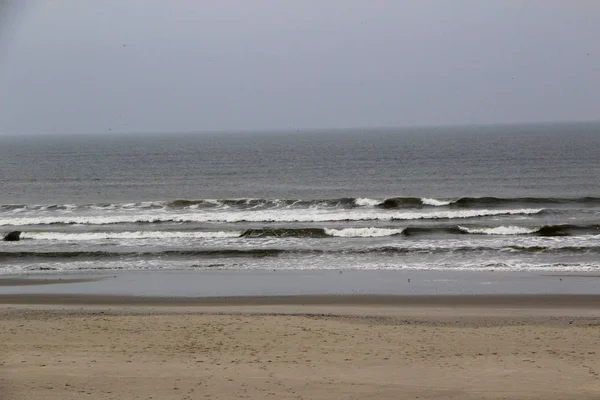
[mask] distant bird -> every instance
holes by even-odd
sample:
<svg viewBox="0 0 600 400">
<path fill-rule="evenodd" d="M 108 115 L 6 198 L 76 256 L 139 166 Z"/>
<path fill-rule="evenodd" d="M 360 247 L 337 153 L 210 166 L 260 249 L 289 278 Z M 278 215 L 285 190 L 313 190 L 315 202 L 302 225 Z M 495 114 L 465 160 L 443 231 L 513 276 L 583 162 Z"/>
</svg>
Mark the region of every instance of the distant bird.
<svg viewBox="0 0 600 400">
<path fill-rule="evenodd" d="M 412 282 L 411 281 L 410 277 L 408 280 L 408 283 Z"/>
</svg>

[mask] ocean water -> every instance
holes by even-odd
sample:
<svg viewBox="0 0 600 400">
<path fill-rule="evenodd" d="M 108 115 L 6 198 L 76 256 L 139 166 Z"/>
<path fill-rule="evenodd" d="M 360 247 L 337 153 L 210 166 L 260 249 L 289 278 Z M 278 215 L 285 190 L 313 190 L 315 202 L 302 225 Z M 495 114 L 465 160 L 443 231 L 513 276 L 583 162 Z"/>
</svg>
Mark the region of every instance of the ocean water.
<svg viewBox="0 0 600 400">
<path fill-rule="evenodd" d="M 297 132 L 272 132 L 47 136 L 0 137 L 0 233 L 22 231 L 20 242 L 0 242 L 0 274 L 136 270 L 332 270 L 557 271 L 600 272 L 600 124 L 573 124 Z"/>
</svg>

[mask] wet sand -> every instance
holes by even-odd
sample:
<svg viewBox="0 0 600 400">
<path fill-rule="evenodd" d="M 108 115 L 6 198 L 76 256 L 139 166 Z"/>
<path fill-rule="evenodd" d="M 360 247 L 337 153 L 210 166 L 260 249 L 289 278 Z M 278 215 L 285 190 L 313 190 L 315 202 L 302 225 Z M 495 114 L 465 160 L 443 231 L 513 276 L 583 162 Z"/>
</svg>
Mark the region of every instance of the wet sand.
<svg viewBox="0 0 600 400">
<path fill-rule="evenodd" d="M 376 307 L 383 306 L 402 307 L 448 307 L 477 308 L 488 307 L 520 309 L 539 308 L 600 309 L 600 295 L 565 295 L 561 294 L 543 295 L 385 295 L 304 295 L 284 296 L 182 297 L 156 297 L 105 295 L 38 294 L 24 294 L 4 295 L 0 294 L 0 304 L 9 305 L 23 305 L 122 306 L 173 306 L 177 307 L 254 306 L 366 306 Z"/>
<path fill-rule="evenodd" d="M 125 398 L 162 399 L 225 399 L 238 398 L 261 399 L 388 399 L 409 398 L 430 399 L 600 399 L 600 296 L 453 296 L 406 296 L 294 296 L 263 298 L 157 299 L 110 296 L 57 298 L 23 296 L 21 301 L 0 297 L 0 392 L 0 399 L 121 399 Z"/>
<path fill-rule="evenodd" d="M 301 270 L 255 270 L 204 270 L 200 271 L 153 271 L 81 273 L 55 273 L 8 276 L 0 277 L 0 295 L 30 294 L 124 296 L 171 298 L 180 297 L 260 297 L 314 295 L 400 295 L 404 296 L 429 295 L 552 295 L 600 295 L 600 280 L 596 274 L 544 274 L 532 272 L 452 271 L 397 271 L 375 270 L 371 271 Z"/>
<path fill-rule="evenodd" d="M 0 278 L 0 287 L 28 286 L 50 285 L 61 284 L 70 284 L 77 283 L 94 282 L 100 280 L 100 278 L 64 278 L 61 277 L 57 278 Z"/>
</svg>

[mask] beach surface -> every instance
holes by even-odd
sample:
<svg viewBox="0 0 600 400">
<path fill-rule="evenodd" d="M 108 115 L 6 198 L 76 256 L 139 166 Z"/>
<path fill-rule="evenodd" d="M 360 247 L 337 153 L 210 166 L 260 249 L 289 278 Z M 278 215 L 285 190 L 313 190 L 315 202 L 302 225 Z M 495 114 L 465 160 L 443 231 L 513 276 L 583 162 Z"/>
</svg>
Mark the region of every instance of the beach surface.
<svg viewBox="0 0 600 400">
<path fill-rule="evenodd" d="M 321 296 L 185 298 L 174 300 L 140 297 L 39 294 L 33 295 L 5 295 L 0 298 L 0 399 L 228 399 L 237 398 L 260 399 L 399 399 L 600 399 L 600 296 L 562 295 L 534 296 L 511 295 L 437 296 Z"/>
</svg>

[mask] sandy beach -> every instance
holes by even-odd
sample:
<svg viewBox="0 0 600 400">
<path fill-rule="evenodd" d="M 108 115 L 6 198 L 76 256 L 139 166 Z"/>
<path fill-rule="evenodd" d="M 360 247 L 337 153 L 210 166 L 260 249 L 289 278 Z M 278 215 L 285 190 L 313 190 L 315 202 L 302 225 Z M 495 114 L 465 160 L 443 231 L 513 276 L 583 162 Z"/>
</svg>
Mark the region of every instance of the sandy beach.
<svg viewBox="0 0 600 400">
<path fill-rule="evenodd" d="M 388 399 L 600 399 L 600 296 L 462 296 L 449 303 L 448 296 L 407 297 L 381 296 L 291 296 L 286 298 L 228 299 L 188 299 L 186 304 L 121 297 L 41 296 L 1 297 L 0 320 L 0 399 L 234 399 L 302 399 L 365 398 Z"/>
<path fill-rule="evenodd" d="M 0 400 L 292 400 L 600 400 L 600 47 L 600 1 L 273 1 L 70 1 L 0 1 Z"/>
</svg>

